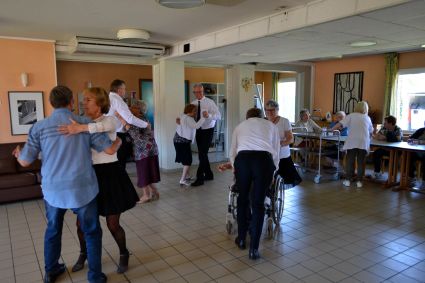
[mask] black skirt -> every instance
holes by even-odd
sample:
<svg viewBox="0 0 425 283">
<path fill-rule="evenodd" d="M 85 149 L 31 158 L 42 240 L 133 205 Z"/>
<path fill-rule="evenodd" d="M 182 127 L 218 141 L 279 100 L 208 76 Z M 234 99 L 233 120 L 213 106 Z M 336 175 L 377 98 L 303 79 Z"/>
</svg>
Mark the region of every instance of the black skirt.
<svg viewBox="0 0 425 283">
<path fill-rule="evenodd" d="M 174 142 L 175 152 L 176 150 L 176 156 L 175 161 L 176 163 L 180 163 L 185 166 L 190 166 L 192 163 L 192 159 L 191 142 L 183 143 L 178 143 Z"/>
<path fill-rule="evenodd" d="M 97 197 L 98 209 L 100 215 L 105 216 L 119 214 L 134 207 L 139 198 L 135 189 L 129 177 L 124 168 L 120 166 L 118 161 L 116 162 L 93 165 L 97 178 L 99 186 L 99 193 Z"/>
<path fill-rule="evenodd" d="M 294 186 L 298 185 L 302 180 L 296 169 L 292 160 L 291 156 L 288 156 L 290 157 L 280 159 L 279 164 L 278 174 L 283 178 L 285 184 L 291 184 Z"/>
</svg>

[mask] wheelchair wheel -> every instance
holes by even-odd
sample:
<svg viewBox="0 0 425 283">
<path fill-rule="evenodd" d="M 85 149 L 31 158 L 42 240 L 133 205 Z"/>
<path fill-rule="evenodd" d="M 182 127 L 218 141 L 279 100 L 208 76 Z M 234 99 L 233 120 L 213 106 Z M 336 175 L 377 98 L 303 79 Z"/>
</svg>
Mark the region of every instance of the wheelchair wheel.
<svg viewBox="0 0 425 283">
<path fill-rule="evenodd" d="M 280 222 L 282 218 L 284 206 L 284 195 L 285 193 L 283 180 L 280 178 L 278 178 L 275 185 L 274 190 L 273 198 L 271 203 L 272 205 L 272 214 L 275 225 L 280 225 Z"/>
<path fill-rule="evenodd" d="M 232 193 L 231 198 L 231 212 L 233 216 L 233 219 L 236 220 L 237 218 L 237 200 L 238 194 L 236 193 Z"/>
</svg>

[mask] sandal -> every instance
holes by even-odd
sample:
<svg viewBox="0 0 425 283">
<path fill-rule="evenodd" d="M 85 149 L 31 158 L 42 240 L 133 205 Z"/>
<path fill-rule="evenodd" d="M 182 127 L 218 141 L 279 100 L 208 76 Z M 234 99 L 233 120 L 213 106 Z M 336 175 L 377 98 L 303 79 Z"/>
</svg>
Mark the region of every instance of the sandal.
<svg viewBox="0 0 425 283">
<path fill-rule="evenodd" d="M 143 204 L 151 201 L 152 198 L 144 196 L 142 196 L 137 203 L 139 204 Z"/>
<path fill-rule="evenodd" d="M 159 193 L 157 192 L 155 193 L 154 193 L 151 199 L 154 201 L 158 200 L 159 198 Z"/>
</svg>

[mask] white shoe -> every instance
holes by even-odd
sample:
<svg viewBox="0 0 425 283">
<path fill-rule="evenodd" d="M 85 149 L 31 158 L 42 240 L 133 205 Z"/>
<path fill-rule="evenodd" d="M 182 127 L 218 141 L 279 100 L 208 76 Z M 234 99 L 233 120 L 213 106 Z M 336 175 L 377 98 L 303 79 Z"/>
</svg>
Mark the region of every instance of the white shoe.
<svg viewBox="0 0 425 283">
<path fill-rule="evenodd" d="M 180 180 L 179 184 L 180 182 L 180 186 L 183 186 L 181 187 L 186 186 L 190 186 L 190 182 L 186 180 L 182 180 L 184 181 Z"/>
<path fill-rule="evenodd" d="M 350 187 L 351 184 L 349 180 L 344 180 L 343 183 L 344 186 L 349 187 Z"/>
<path fill-rule="evenodd" d="M 356 184 L 357 188 L 362 188 L 363 186 L 363 185 L 361 181 L 357 181 Z"/>
<path fill-rule="evenodd" d="M 193 179 L 193 177 L 191 176 L 187 176 L 185 179 L 185 181 L 192 181 Z"/>
</svg>

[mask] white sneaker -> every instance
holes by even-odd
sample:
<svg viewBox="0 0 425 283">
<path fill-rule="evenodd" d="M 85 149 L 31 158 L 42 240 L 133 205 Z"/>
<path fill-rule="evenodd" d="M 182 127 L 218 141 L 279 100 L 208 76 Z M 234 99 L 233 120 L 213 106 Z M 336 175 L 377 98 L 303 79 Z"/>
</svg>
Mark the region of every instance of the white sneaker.
<svg viewBox="0 0 425 283">
<path fill-rule="evenodd" d="M 361 181 L 357 181 L 356 184 L 357 188 L 362 188 L 363 186 L 363 185 Z"/>
<path fill-rule="evenodd" d="M 349 180 L 344 180 L 343 183 L 344 186 L 349 187 L 350 187 L 351 184 Z"/>
<path fill-rule="evenodd" d="M 180 180 L 180 185 L 181 187 L 186 186 L 190 186 L 190 182 L 186 180 L 182 180 L 184 181 Z"/>
<path fill-rule="evenodd" d="M 380 172 L 374 172 L 374 179 L 381 179 L 382 177 L 382 173 Z"/>
</svg>

